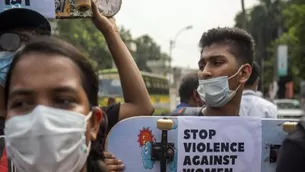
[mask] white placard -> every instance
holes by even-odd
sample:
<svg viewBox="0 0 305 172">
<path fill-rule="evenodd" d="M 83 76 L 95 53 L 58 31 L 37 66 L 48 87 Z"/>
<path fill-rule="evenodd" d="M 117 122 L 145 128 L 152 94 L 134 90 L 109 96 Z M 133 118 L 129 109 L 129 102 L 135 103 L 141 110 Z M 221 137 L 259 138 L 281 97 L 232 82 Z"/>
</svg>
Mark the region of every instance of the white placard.
<svg viewBox="0 0 305 172">
<path fill-rule="evenodd" d="M 204 172 L 208 171 L 237 172 L 257 172 L 261 171 L 262 127 L 261 120 L 257 118 L 243 117 L 204 117 L 200 118 L 196 117 L 185 117 L 178 120 L 178 154 L 177 171 L 182 172 Z"/>
<path fill-rule="evenodd" d="M 1 0 L 0 3 L 0 12 L 1 12 L 7 9 L 14 8 L 28 8 L 38 12 L 47 18 L 52 19 L 53 19 L 56 17 L 55 8 L 55 1 L 53 0 Z M 20 4 L 18 3 L 21 2 Z"/>
</svg>

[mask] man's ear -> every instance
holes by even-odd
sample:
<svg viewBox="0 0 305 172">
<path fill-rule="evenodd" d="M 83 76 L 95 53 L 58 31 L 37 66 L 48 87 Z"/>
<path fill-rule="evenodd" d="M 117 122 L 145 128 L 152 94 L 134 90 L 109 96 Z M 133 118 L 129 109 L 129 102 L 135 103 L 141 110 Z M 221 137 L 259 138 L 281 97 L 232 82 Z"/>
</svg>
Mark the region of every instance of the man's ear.
<svg viewBox="0 0 305 172">
<path fill-rule="evenodd" d="M 91 124 L 90 133 L 90 140 L 96 140 L 98 132 L 99 132 L 100 125 L 103 117 L 103 111 L 98 107 L 94 107 L 92 110 Z"/>
<path fill-rule="evenodd" d="M 197 91 L 197 89 L 196 89 L 194 90 L 193 91 L 192 96 L 193 100 L 197 103 L 201 101 L 201 99 Z"/>
<path fill-rule="evenodd" d="M 197 89 L 196 88 L 193 92 L 193 96 L 195 101 L 197 104 L 197 106 L 201 107 L 204 106 L 205 103 L 204 102 L 201 98 L 198 92 L 197 93 Z"/>
<path fill-rule="evenodd" d="M 239 80 L 240 83 L 243 84 L 249 79 L 252 72 L 252 68 L 250 64 L 247 64 L 243 65 L 243 67 L 241 71 L 241 76 Z"/>
</svg>

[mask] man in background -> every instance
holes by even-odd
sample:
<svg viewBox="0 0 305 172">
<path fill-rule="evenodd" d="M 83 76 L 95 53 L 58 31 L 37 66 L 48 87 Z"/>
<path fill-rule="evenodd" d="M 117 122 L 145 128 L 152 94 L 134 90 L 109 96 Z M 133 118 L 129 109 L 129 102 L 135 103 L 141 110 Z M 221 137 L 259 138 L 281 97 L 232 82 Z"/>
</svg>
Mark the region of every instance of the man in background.
<svg viewBox="0 0 305 172">
<path fill-rule="evenodd" d="M 250 76 L 250 77 L 246 83 L 243 91 L 240 109 L 240 116 L 254 116 L 264 118 L 277 118 L 277 106 L 261 97 L 257 94 L 257 90 L 259 82 L 260 69 L 257 63 L 255 62 L 253 63 L 252 72 Z"/>
<path fill-rule="evenodd" d="M 185 75 L 181 80 L 180 86 L 179 87 L 179 91 L 180 103 L 173 112 L 174 113 L 178 113 L 179 111 L 180 110 L 186 107 L 201 107 L 205 104 L 204 103 L 200 98 L 197 92 L 198 82 L 198 74 L 197 72 L 193 72 Z"/>
</svg>

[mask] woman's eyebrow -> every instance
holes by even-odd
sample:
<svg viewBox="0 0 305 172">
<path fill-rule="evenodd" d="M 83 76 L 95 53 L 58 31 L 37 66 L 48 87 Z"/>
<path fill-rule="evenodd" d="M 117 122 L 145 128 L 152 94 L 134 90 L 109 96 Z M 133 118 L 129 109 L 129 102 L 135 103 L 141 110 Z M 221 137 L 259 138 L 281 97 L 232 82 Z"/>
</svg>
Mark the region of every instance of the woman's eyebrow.
<svg viewBox="0 0 305 172">
<path fill-rule="evenodd" d="M 9 97 L 11 97 L 23 95 L 32 95 L 34 92 L 34 90 L 23 88 L 15 88 L 17 89 L 12 89 L 11 93 L 10 91 Z"/>
<path fill-rule="evenodd" d="M 77 94 L 77 89 L 75 87 L 69 86 L 62 86 L 58 87 L 54 88 L 53 87 L 52 92 L 59 93 L 65 93 L 69 92 L 72 93 Z"/>
</svg>

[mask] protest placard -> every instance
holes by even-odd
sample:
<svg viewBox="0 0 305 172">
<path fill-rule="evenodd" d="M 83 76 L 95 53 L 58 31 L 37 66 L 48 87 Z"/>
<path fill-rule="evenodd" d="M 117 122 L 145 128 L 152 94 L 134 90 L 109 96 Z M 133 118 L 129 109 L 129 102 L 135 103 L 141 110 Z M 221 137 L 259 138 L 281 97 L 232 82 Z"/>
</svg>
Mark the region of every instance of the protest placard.
<svg viewBox="0 0 305 172">
<path fill-rule="evenodd" d="M 90 0 L 82 0 L 84 1 L 76 0 L 0 0 L 0 12 L 8 9 L 15 8 L 28 8 L 38 12 L 43 15 L 48 19 L 73 18 L 85 18 L 92 17 L 91 2 Z M 104 16 L 111 17 L 118 13 L 121 7 L 122 0 L 95 0 L 100 11 Z M 81 5 L 80 1 L 81 3 L 86 6 L 86 9 L 77 7 Z"/>
<path fill-rule="evenodd" d="M 210 117 L 196 118 L 196 121 L 192 117 L 188 118 L 180 118 L 178 126 L 178 166 L 177 171 L 186 172 L 256 172 L 261 171 L 262 128 L 260 119 L 237 117 Z"/>
<path fill-rule="evenodd" d="M 40 13 L 46 17 L 47 18 L 53 19 L 56 17 L 55 8 L 55 4 L 54 0 L 1 0 L 0 3 L 0 12 L 1 12 L 8 9 L 15 8 L 26 8 L 31 9 Z"/>
</svg>

